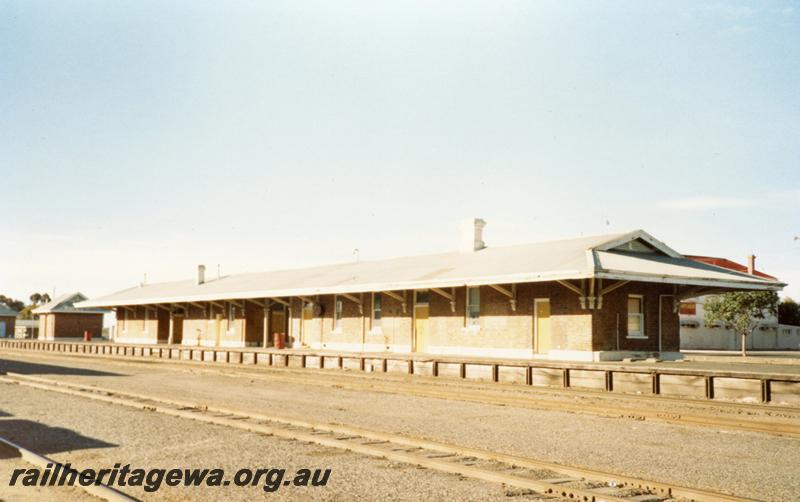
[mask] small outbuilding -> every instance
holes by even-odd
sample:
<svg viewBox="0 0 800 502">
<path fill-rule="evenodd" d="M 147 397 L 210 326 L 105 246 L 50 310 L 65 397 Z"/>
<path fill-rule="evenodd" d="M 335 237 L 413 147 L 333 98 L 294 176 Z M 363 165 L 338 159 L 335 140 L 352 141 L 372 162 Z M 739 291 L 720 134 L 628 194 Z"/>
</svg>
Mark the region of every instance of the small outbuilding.
<svg viewBox="0 0 800 502">
<path fill-rule="evenodd" d="M 75 303 L 87 300 L 86 296 L 78 292 L 62 295 L 50 302 L 32 311 L 32 313 L 39 316 L 39 340 L 53 340 L 57 338 L 81 338 L 87 330 L 93 337 L 102 337 L 103 317 L 107 310 L 95 308 L 76 308 Z"/>
<path fill-rule="evenodd" d="M 14 337 L 16 317 L 18 313 L 1 302 L 0 303 L 0 338 Z"/>
</svg>

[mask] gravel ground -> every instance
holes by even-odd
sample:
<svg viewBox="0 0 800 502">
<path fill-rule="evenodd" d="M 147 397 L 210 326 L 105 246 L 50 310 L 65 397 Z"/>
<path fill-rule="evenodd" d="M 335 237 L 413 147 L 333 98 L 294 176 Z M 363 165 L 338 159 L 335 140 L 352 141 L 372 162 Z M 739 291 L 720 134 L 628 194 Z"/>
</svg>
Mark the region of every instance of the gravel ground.
<svg viewBox="0 0 800 502">
<path fill-rule="evenodd" d="M 796 476 L 796 465 L 800 464 L 800 440 L 753 433 L 727 432 L 706 428 L 661 424 L 634 420 L 500 406 L 270 381 L 268 371 L 251 378 L 233 377 L 197 366 L 183 366 L 154 363 L 121 363 L 107 360 L 27 357 L 13 354 L 17 362 L 0 361 L 0 370 L 16 371 L 73 381 L 174 398 L 192 400 L 261 413 L 340 423 L 434 439 L 624 474 L 643 478 L 723 491 L 757 499 L 782 501 L 795 499 L 800 490 L 800 478 Z M 465 498 L 498 497 L 502 492 L 488 490 L 487 494 L 474 492 Z M 109 440 L 127 446 L 129 442 L 112 433 Z M 371 492 L 354 489 L 351 493 L 363 496 Z M 367 491 L 372 483 L 360 485 Z M 248 450 L 238 449 L 240 455 Z"/>
<path fill-rule="evenodd" d="M 39 502 L 58 502 L 66 500 L 81 502 L 99 502 L 99 499 L 75 487 L 28 487 L 18 486 L 22 482 L 18 481 L 16 486 L 9 486 L 11 475 L 15 469 L 31 469 L 32 465 L 18 458 L 1 458 L 0 463 L 0 500 L 7 502 L 28 502 L 32 500 Z M 3 425 L 0 421 L 0 429 Z"/>
<path fill-rule="evenodd" d="M 79 468 L 107 468 L 118 462 L 144 468 L 222 468 L 230 474 L 241 468 L 286 468 L 288 473 L 300 468 L 332 468 L 329 484 L 324 487 L 283 487 L 268 495 L 259 487 L 163 487 L 155 493 L 148 493 L 140 488 L 119 488 L 130 495 L 145 500 L 251 500 L 259 497 L 283 500 L 352 500 L 365 497 L 378 500 L 418 500 L 424 497 L 434 500 L 506 500 L 506 490 L 499 486 L 378 459 L 364 457 L 340 450 L 259 435 L 167 416 L 1 383 L 0 405 L 7 414 L 27 419 L 0 420 L 0 435 L 60 462 L 70 462 Z M 70 500 L 62 489 L 17 490 L 9 495 L 8 500 Z M 3 480 L 15 466 L 2 463 Z M 6 498 L 6 493 L 0 490 L 0 497 Z"/>
</svg>

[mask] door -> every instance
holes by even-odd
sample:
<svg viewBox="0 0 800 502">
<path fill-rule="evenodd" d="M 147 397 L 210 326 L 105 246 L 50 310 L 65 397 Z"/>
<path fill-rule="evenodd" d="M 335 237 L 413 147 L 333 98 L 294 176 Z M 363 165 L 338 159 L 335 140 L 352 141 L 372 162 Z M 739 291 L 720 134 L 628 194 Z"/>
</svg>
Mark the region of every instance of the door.
<svg viewBox="0 0 800 502">
<path fill-rule="evenodd" d="M 414 352 L 426 352 L 429 347 L 429 293 L 426 291 L 415 291 L 414 321 L 414 332 L 415 336 L 414 343 Z"/>
<path fill-rule="evenodd" d="M 285 315 L 283 311 L 272 311 L 270 321 L 270 331 L 268 334 L 268 346 L 273 346 L 274 342 L 274 333 L 285 333 Z"/>
<path fill-rule="evenodd" d="M 417 305 L 415 308 L 415 352 L 426 352 L 428 348 L 428 331 L 429 305 Z"/>
<path fill-rule="evenodd" d="M 535 352 L 541 354 L 547 354 L 552 348 L 552 344 L 550 324 L 550 303 L 548 299 L 535 299 L 535 306 L 534 331 L 534 344 Z"/>
<path fill-rule="evenodd" d="M 182 344 L 182 336 L 183 332 L 184 316 L 176 314 L 174 315 L 172 320 L 173 324 L 173 344 Z"/>
<path fill-rule="evenodd" d="M 6 336 L 6 321 L 2 320 L 4 321 L 0 321 L 0 338 L 5 338 Z"/>
<path fill-rule="evenodd" d="M 301 342 L 301 346 L 302 345 L 308 344 L 310 337 L 314 315 L 313 302 L 304 302 L 302 312 Z"/>
</svg>

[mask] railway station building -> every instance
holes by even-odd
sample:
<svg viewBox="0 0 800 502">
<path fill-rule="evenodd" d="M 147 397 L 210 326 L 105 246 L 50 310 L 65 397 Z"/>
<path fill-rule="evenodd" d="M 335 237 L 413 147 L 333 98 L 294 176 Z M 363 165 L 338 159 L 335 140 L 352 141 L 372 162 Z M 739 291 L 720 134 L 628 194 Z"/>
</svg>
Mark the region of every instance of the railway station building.
<svg viewBox="0 0 800 502">
<path fill-rule="evenodd" d="M 49 302 L 33 310 L 33 314 L 38 316 L 39 320 L 38 339 L 43 340 L 51 340 L 67 338 L 82 338 L 87 331 L 95 338 L 99 338 L 102 334 L 104 314 L 108 313 L 108 309 L 103 309 L 87 307 L 76 307 L 77 303 L 87 300 L 86 296 L 79 292 L 74 292 L 61 295 Z"/>
<path fill-rule="evenodd" d="M 272 346 L 274 333 L 285 334 L 288 348 L 364 352 L 388 352 L 593 361 L 656 355 L 665 359 L 680 357 L 678 306 L 683 299 L 727 291 L 780 289 L 785 285 L 777 280 L 690 259 L 643 231 L 498 247 L 485 246 L 482 238 L 483 220 L 474 219 L 460 251 L 428 255 L 224 276 L 207 281 L 202 264 L 193 280 L 142 285 L 76 304 L 84 308 L 110 308 L 116 310 L 116 342 L 226 347 Z"/>
</svg>

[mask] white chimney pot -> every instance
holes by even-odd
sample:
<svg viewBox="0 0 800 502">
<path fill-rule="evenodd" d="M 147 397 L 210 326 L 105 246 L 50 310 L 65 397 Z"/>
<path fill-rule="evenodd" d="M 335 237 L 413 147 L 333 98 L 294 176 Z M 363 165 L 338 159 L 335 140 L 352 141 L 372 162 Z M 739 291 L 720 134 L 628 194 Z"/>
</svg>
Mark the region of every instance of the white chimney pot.
<svg viewBox="0 0 800 502">
<path fill-rule="evenodd" d="M 483 228 L 486 226 L 486 222 L 482 219 L 478 218 L 473 218 L 463 222 L 461 228 L 461 239 L 460 252 L 469 253 L 484 249 L 486 245 L 482 237 Z"/>
<path fill-rule="evenodd" d="M 197 285 L 199 285 L 204 284 L 205 280 L 205 269 L 206 267 L 204 265 L 200 264 L 197 268 Z"/>
</svg>

